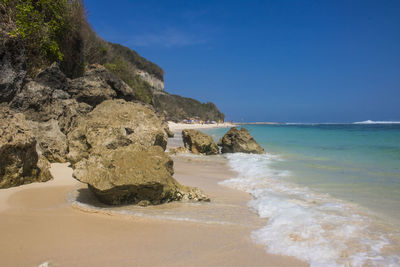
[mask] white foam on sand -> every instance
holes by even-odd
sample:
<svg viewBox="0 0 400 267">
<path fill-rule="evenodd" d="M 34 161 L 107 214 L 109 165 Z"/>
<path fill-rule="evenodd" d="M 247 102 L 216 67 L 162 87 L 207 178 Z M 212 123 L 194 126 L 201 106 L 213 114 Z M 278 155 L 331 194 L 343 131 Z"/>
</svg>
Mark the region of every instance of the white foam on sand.
<svg viewBox="0 0 400 267">
<path fill-rule="evenodd" d="M 400 266 L 400 257 L 396 253 L 384 252 L 384 248 L 389 251 L 394 248 L 398 253 L 399 242 L 398 244 L 399 233 L 390 233 L 383 231 L 373 223 L 369 215 L 353 204 L 333 198 L 326 194 L 321 194 L 302 186 L 283 181 L 282 176 L 291 174 L 286 171 L 273 170 L 270 166 L 275 160 L 282 160 L 278 157 L 267 154 L 263 155 L 253 155 L 237 153 L 227 155 L 231 167 L 238 173 L 238 177 L 224 181 L 221 184 L 249 192 L 254 197 L 247 205 L 262 218 L 268 218 L 267 225 L 253 232 L 251 237 L 258 243 L 263 244 L 270 253 L 292 256 L 309 262 L 311 266 L 360 266 L 367 264 L 374 266 Z"/>
</svg>

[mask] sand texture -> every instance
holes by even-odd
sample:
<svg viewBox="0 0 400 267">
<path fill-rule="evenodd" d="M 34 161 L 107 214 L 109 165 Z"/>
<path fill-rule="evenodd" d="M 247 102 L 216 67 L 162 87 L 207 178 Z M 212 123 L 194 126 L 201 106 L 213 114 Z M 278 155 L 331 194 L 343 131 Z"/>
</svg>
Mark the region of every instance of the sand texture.
<svg viewBox="0 0 400 267">
<path fill-rule="evenodd" d="M 78 189 L 82 192 L 90 192 L 72 178 L 72 171 L 67 164 L 53 164 L 51 170 L 55 179 L 46 183 L 37 183 L 0 191 L 0 266 L 35 266 L 47 262 L 52 266 L 302 266 L 306 264 L 292 258 L 267 254 L 262 246 L 256 245 L 250 238 L 250 233 L 254 227 L 263 223 L 257 216 L 248 210 L 246 203 L 249 198 L 248 194 L 218 185 L 218 181 L 231 177 L 236 174 L 231 172 L 222 160 L 217 159 L 205 161 L 192 156 L 175 157 L 175 178 L 181 183 L 202 188 L 212 198 L 212 202 L 207 204 L 173 203 L 145 208 L 141 208 L 145 215 L 148 210 L 148 216 L 125 215 L 92 208 L 87 209 L 67 201 L 67 196 Z M 171 213 L 170 218 L 157 218 L 152 214 Z M 186 216 L 188 221 L 173 220 L 172 218 Z"/>
</svg>

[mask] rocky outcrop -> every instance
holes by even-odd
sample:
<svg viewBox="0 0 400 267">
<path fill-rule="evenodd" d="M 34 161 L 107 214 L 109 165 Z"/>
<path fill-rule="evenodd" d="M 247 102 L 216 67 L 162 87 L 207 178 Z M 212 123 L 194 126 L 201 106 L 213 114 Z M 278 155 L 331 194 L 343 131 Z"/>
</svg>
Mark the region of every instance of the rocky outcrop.
<svg viewBox="0 0 400 267">
<path fill-rule="evenodd" d="M 237 152 L 248 153 L 261 154 L 265 153 L 263 148 L 258 144 L 250 134 L 247 129 L 242 127 L 239 131 L 236 127 L 233 127 L 219 140 L 218 145 L 222 147 L 221 152 L 224 153 L 233 153 Z"/>
<path fill-rule="evenodd" d="M 167 137 L 163 127 L 163 123 L 149 106 L 138 103 L 126 102 L 122 100 L 107 100 L 100 104 L 92 111 L 78 120 L 77 125 L 68 135 L 69 147 L 68 157 L 74 168 L 74 177 L 80 181 L 86 183 L 101 202 L 113 205 L 131 203 L 142 205 L 155 204 L 184 199 L 199 201 L 209 199 L 197 189 L 182 186 L 172 177 L 173 171 L 173 162 L 165 152 Z"/>
<path fill-rule="evenodd" d="M 74 99 L 72 99 L 70 94 L 65 91 L 68 88 L 69 84 L 68 80 L 59 68 L 58 64 L 54 64 L 49 67 L 38 74 L 34 80 L 27 81 L 27 82 L 23 87 L 15 96 L 9 105 L 16 111 L 24 113 L 27 119 L 35 121 L 44 122 L 48 121 L 52 119 L 62 121 L 60 124 L 60 128 L 63 133 L 67 132 L 71 124 L 71 120 L 78 115 L 87 113 L 92 109 L 90 106 L 84 103 L 79 103 Z"/>
<path fill-rule="evenodd" d="M 219 153 L 219 151 L 218 147 L 215 143 L 211 136 L 208 135 L 199 131 L 191 129 L 186 129 L 182 131 L 182 136 L 183 142 L 186 148 L 190 150 L 192 153 L 197 154 L 215 155 Z"/>
<path fill-rule="evenodd" d="M 156 145 L 160 146 L 165 150 L 167 142 L 167 136 L 164 130 L 162 121 L 157 117 L 155 113 L 149 106 L 139 103 L 127 102 L 121 99 L 116 100 L 108 100 L 103 102 L 92 111 L 85 116 L 80 117 L 76 122 L 76 126 L 68 135 L 69 150 L 68 159 L 73 164 L 89 156 L 89 154 L 105 148 L 110 149 L 115 149 L 122 146 L 127 146 L 131 144 L 141 145 L 147 147 Z"/>
<path fill-rule="evenodd" d="M 67 90 L 69 94 L 73 96 L 78 102 L 83 102 L 88 104 L 94 107 L 99 104 L 106 100 L 114 99 L 117 95 L 116 91 L 111 87 L 110 82 L 107 78 L 109 78 L 107 74 L 109 74 L 105 68 L 99 65 L 92 65 L 85 73 L 83 77 L 72 80 Z"/>
<path fill-rule="evenodd" d="M 7 107 L 1 107 L 0 112 L 0 188 L 6 188 L 34 182 L 43 182 L 52 179 L 52 177 L 49 171 L 50 164 L 37 150 L 37 142 L 32 131 L 23 114 L 16 114 Z"/>
<path fill-rule="evenodd" d="M 161 114 L 165 116 L 166 120 L 171 121 L 179 122 L 183 120 L 196 117 L 202 120 L 207 120 L 216 121 L 223 120 L 225 116 L 222 112 L 220 112 L 216 105 L 210 102 L 206 103 L 202 103 L 194 99 L 182 97 L 178 95 L 174 95 L 163 92 L 154 92 L 153 99 L 154 106 L 156 111 Z"/>
<path fill-rule="evenodd" d="M 147 148 L 141 146 L 129 145 L 110 150 L 105 153 L 93 153 L 88 158 L 83 160 L 76 164 L 74 173 L 74 177 L 82 182 L 87 183 L 92 191 L 98 198 L 101 202 L 112 205 L 125 204 L 131 203 L 140 205 L 159 204 L 176 200 L 188 199 L 198 201 L 202 200 L 205 201 L 209 199 L 196 189 L 192 189 L 182 186 L 172 177 L 173 171 L 173 162 L 169 156 L 158 146 Z"/>
</svg>

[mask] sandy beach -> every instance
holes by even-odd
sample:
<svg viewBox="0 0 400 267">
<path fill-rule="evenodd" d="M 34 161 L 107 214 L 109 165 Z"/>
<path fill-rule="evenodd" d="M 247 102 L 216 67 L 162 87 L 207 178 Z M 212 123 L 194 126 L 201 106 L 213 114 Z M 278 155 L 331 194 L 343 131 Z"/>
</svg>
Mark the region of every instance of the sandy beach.
<svg viewBox="0 0 400 267">
<path fill-rule="evenodd" d="M 255 244 L 250 237 L 250 232 L 264 222 L 248 209 L 249 194 L 218 185 L 219 181 L 235 176 L 234 172 L 230 171 L 225 162 L 219 158 L 205 160 L 191 156 L 174 156 L 175 173 L 174 177 L 184 185 L 197 186 L 206 192 L 212 199 L 211 203 L 195 204 L 174 202 L 168 204 L 144 208 L 140 208 L 145 216 L 130 215 L 105 211 L 94 208 L 86 209 L 67 200 L 71 192 L 79 191 L 83 194 L 88 193 L 87 187 L 72 178 L 72 171 L 67 164 L 52 164 L 52 172 L 55 179 L 46 183 L 36 183 L 0 191 L 0 249 L 1 253 L 0 266 L 38 266 L 44 263 L 48 266 L 307 266 L 304 263 L 289 257 L 267 254 L 263 246 Z M 159 218 L 153 214 L 170 214 L 170 218 Z M 181 216 L 187 216 L 189 220 L 182 220 Z M 178 216 L 181 220 L 173 220 Z"/>
</svg>

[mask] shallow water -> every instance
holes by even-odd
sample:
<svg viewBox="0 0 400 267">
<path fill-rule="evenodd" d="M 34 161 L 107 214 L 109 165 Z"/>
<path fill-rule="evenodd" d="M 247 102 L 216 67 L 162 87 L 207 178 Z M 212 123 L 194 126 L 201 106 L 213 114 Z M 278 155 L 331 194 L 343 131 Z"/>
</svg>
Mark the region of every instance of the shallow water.
<svg viewBox="0 0 400 267">
<path fill-rule="evenodd" d="M 400 138 L 400 125 L 250 125 L 246 126 L 268 153 L 264 155 L 231 154 L 227 156 L 231 167 L 240 174 L 236 178 L 228 180 L 222 184 L 250 192 L 253 197 L 248 206 L 262 218 L 268 218 L 267 224 L 252 234 L 253 240 L 264 245 L 269 252 L 293 256 L 307 261 L 313 266 L 360 266 L 364 265 L 381 266 L 400 266 L 400 260 Z M 214 129 L 206 131 L 217 139 L 228 129 Z"/>
</svg>

